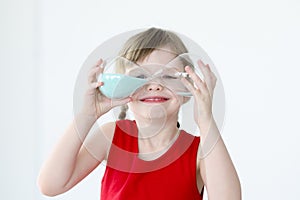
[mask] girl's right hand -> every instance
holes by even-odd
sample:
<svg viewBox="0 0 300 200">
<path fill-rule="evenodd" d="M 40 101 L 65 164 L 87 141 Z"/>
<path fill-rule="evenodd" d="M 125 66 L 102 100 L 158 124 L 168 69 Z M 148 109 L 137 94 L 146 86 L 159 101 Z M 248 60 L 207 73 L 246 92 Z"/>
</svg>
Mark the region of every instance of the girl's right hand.
<svg viewBox="0 0 300 200">
<path fill-rule="evenodd" d="M 113 108 L 113 107 L 120 106 L 127 103 L 131 101 L 131 98 L 129 97 L 119 100 L 113 100 L 105 96 L 100 92 L 99 87 L 103 86 L 104 84 L 103 82 L 99 82 L 98 83 L 97 78 L 99 74 L 103 73 L 104 69 L 104 63 L 102 59 L 100 59 L 91 69 L 88 76 L 88 89 L 86 92 L 85 96 L 83 109 L 81 113 L 85 113 L 84 114 L 95 118 L 96 121 L 100 116 L 101 116 Z"/>
</svg>

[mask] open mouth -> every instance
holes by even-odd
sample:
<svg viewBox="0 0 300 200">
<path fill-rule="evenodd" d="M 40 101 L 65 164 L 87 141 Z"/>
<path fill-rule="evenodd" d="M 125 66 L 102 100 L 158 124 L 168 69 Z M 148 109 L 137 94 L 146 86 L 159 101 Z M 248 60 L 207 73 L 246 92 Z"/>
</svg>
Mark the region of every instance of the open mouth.
<svg viewBox="0 0 300 200">
<path fill-rule="evenodd" d="M 170 99 L 166 97 L 154 96 L 152 97 L 147 97 L 140 99 L 140 101 L 148 103 L 160 103 L 165 102 L 169 100 Z"/>
</svg>

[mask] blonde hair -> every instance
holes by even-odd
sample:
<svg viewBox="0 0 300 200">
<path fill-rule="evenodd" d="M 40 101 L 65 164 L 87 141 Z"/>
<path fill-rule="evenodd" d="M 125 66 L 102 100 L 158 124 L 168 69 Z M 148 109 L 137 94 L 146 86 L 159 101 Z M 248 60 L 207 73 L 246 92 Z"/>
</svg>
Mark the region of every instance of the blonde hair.
<svg viewBox="0 0 300 200">
<path fill-rule="evenodd" d="M 168 47 L 171 52 L 172 53 L 177 56 L 181 54 L 188 53 L 188 51 L 181 39 L 174 33 L 170 31 L 152 27 L 146 30 L 135 35 L 128 39 L 119 53 L 119 56 L 125 58 L 130 61 L 135 63 L 138 61 L 142 61 L 150 54 L 156 49 L 160 49 L 166 47 Z M 117 73 L 125 73 L 125 61 L 119 58 L 117 65 Z M 128 110 L 128 106 L 126 105 L 121 107 L 121 112 L 119 115 L 119 119 L 125 119 L 127 110 Z M 191 66 L 191 62 L 185 59 L 181 60 L 186 67 L 187 64 Z"/>
</svg>

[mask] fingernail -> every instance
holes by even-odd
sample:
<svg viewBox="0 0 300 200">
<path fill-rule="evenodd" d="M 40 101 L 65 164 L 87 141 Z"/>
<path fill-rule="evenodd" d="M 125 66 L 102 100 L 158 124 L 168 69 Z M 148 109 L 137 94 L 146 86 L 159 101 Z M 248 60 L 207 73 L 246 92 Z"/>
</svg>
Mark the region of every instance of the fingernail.
<svg viewBox="0 0 300 200">
<path fill-rule="evenodd" d="M 105 64 L 106 66 L 106 61 L 104 59 L 101 65 L 101 68 L 104 68 Z"/>
</svg>

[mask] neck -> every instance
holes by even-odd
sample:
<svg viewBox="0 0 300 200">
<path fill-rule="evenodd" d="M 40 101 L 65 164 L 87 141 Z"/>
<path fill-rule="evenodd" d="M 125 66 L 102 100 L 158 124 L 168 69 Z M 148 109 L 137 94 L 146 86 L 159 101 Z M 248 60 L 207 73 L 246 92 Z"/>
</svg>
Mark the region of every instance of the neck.
<svg viewBox="0 0 300 200">
<path fill-rule="evenodd" d="M 139 132 L 139 139 L 144 141 L 145 142 L 149 142 L 156 145 L 160 145 L 169 144 L 178 132 L 177 123 L 177 117 L 172 117 L 174 118 L 164 119 L 148 119 L 138 120 L 136 121 Z"/>
<path fill-rule="evenodd" d="M 161 122 L 161 120 L 157 121 L 151 121 L 151 123 L 146 123 L 147 127 L 145 127 L 143 122 L 139 121 L 137 121 L 138 130 L 139 130 L 138 136 L 139 140 L 138 139 L 139 153 L 139 157 L 144 160 L 153 160 L 159 157 L 165 153 L 174 143 L 179 135 L 180 130 L 177 127 L 177 119 L 172 119 L 174 120 L 167 121 L 164 123 Z M 142 126 L 140 125 L 143 124 Z"/>
</svg>

